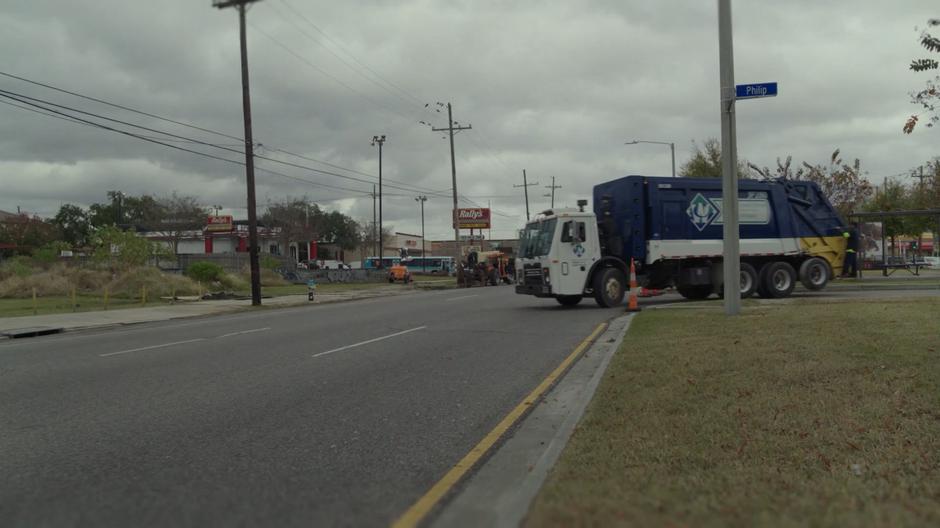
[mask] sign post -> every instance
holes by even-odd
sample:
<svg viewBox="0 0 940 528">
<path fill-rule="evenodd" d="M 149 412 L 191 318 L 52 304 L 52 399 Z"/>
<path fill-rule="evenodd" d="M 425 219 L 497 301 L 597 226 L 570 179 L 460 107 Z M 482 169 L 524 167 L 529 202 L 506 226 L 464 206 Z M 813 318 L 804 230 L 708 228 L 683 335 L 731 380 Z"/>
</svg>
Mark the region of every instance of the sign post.
<svg viewBox="0 0 940 528">
<path fill-rule="evenodd" d="M 738 187 L 735 118 L 735 99 L 736 93 L 734 82 L 732 21 L 730 0 L 718 0 L 719 48 L 720 83 L 722 194 L 722 212 L 724 220 L 723 233 L 723 280 L 724 306 L 726 315 L 738 315 L 740 311 L 740 248 L 738 218 Z"/>
</svg>

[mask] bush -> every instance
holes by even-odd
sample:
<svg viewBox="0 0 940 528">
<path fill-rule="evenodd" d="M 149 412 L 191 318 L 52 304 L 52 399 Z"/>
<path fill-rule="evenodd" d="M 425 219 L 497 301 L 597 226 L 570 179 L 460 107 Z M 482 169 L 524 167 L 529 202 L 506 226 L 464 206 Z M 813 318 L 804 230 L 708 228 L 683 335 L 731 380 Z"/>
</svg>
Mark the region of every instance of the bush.
<svg viewBox="0 0 940 528">
<path fill-rule="evenodd" d="M 113 296 L 135 298 L 140 296 L 142 287 L 146 287 L 148 298 L 154 298 L 173 295 L 174 291 L 176 295 L 195 295 L 201 291 L 200 286 L 193 280 L 185 276 L 162 272 L 158 268 L 148 267 L 140 267 L 131 269 L 119 275 L 107 285 Z"/>
<path fill-rule="evenodd" d="M 237 291 L 246 290 L 250 288 L 249 281 L 244 279 L 238 275 L 231 273 L 225 273 L 218 279 L 217 284 L 226 290 L 233 291 Z"/>
<path fill-rule="evenodd" d="M 269 255 L 262 255 L 259 261 L 259 267 L 263 270 L 268 270 L 273 271 L 283 266 L 280 260 Z"/>
<path fill-rule="evenodd" d="M 208 284 L 221 281 L 225 274 L 224 269 L 220 266 L 210 262 L 202 261 L 198 261 L 189 266 L 185 273 L 189 277 L 204 284 Z"/>
<path fill-rule="evenodd" d="M 17 256 L 4 261 L 0 266 L 0 280 L 4 280 L 12 276 L 25 277 L 32 275 L 35 271 L 31 265 L 31 258 L 24 256 Z"/>
</svg>

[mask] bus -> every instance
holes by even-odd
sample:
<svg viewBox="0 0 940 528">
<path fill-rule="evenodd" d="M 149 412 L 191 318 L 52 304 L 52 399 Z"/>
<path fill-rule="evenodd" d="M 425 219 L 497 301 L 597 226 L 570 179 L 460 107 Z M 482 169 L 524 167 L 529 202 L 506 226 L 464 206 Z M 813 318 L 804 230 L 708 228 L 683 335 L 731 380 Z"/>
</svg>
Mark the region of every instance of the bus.
<svg viewBox="0 0 940 528">
<path fill-rule="evenodd" d="M 374 270 L 379 268 L 379 257 L 375 256 L 369 256 L 362 263 L 362 269 Z M 382 257 L 382 268 L 387 269 L 400 263 L 402 259 L 399 257 Z"/>
<path fill-rule="evenodd" d="M 428 256 L 424 257 L 411 257 L 404 260 L 403 263 L 412 273 L 422 273 L 450 275 L 455 271 L 454 258 L 450 256 Z"/>
</svg>

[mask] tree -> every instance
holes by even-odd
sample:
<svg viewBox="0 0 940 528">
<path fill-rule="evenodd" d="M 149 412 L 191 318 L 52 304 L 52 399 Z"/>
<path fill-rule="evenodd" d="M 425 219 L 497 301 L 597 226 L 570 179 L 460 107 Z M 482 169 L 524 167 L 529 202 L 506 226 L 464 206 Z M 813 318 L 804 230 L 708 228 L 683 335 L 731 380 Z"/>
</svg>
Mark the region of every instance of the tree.
<svg viewBox="0 0 940 528">
<path fill-rule="evenodd" d="M 57 236 L 57 229 L 53 224 L 37 216 L 30 216 L 26 214 L 19 214 L 0 223 L 0 244 L 5 244 L 13 246 L 13 252 L 23 254 L 30 254 L 35 250 L 56 240 Z"/>
<path fill-rule="evenodd" d="M 93 256 L 94 260 L 100 263 L 107 263 L 109 268 L 126 270 L 130 268 L 145 265 L 152 259 L 164 257 L 168 257 L 168 251 L 163 245 L 141 237 L 131 231 L 124 231 L 116 226 L 109 226 L 97 230 L 91 239 L 94 249 Z"/>
<path fill-rule="evenodd" d="M 260 221 L 270 229 L 276 230 L 281 248 L 286 248 L 293 242 L 316 240 L 322 218 L 322 213 L 317 205 L 310 205 L 307 196 L 300 198 L 287 198 L 283 201 L 269 204 Z"/>
<path fill-rule="evenodd" d="M 173 254 L 177 254 L 180 240 L 188 233 L 200 230 L 205 226 L 208 214 L 208 210 L 200 204 L 194 196 L 178 195 L 175 191 L 171 196 L 162 198 L 157 203 L 162 217 L 153 225 L 147 226 L 156 231 L 161 232 L 169 240 Z"/>
<path fill-rule="evenodd" d="M 927 80 L 924 88 L 919 91 L 910 93 L 911 103 L 920 105 L 924 111 L 920 114 L 916 114 L 909 117 L 902 129 L 905 134 L 912 133 L 918 122 L 920 115 L 927 113 L 931 114 L 925 126 L 930 128 L 940 120 L 940 116 L 936 110 L 936 106 L 940 99 L 940 76 L 936 75 L 931 79 Z M 940 62 L 932 58 L 920 58 L 912 60 L 909 68 L 916 72 L 936 71 L 940 66 Z M 931 53 L 940 53 L 940 39 L 936 38 L 926 28 L 920 32 L 920 45 Z M 940 19 L 928 19 L 928 28 L 940 25 Z"/>
<path fill-rule="evenodd" d="M 719 141 L 714 138 L 709 138 L 704 143 L 704 151 L 699 145 L 693 141 L 693 146 L 695 151 L 690 159 L 680 167 L 679 175 L 686 177 L 711 178 L 722 178 L 721 155 L 721 146 Z M 745 178 L 747 166 L 745 160 L 739 160 L 737 170 L 739 178 Z"/>
<path fill-rule="evenodd" d="M 804 161 L 801 167 L 794 170 L 792 166 L 792 156 L 788 156 L 783 162 L 777 157 L 777 167 L 773 173 L 767 166 L 762 168 L 752 163 L 748 164 L 749 169 L 764 179 L 781 179 L 795 181 L 811 181 L 817 184 L 833 206 L 837 209 L 843 218 L 855 211 L 872 195 L 873 190 L 871 184 L 861 177 L 860 162 L 857 158 L 850 164 L 844 163 L 840 156 L 840 150 L 836 149 L 831 155 L 828 165 L 812 165 Z"/>
<path fill-rule="evenodd" d="M 359 252 L 360 260 L 364 260 L 370 256 L 376 256 L 376 250 L 378 246 L 378 228 L 377 223 L 370 222 L 357 224 L 359 236 Z M 391 240 L 392 236 L 391 228 L 385 227 L 382 230 L 384 240 Z"/>
<path fill-rule="evenodd" d="M 64 241 L 74 247 L 82 247 L 87 245 L 91 229 L 88 213 L 80 207 L 72 204 L 64 204 L 52 220 L 52 222 L 58 229 Z"/>
<path fill-rule="evenodd" d="M 358 224 L 351 218 L 336 211 L 334 211 L 328 214 L 324 214 L 320 227 L 320 240 L 324 242 L 334 244 L 345 250 L 351 250 L 358 246 L 360 242 L 360 234 Z"/>
</svg>

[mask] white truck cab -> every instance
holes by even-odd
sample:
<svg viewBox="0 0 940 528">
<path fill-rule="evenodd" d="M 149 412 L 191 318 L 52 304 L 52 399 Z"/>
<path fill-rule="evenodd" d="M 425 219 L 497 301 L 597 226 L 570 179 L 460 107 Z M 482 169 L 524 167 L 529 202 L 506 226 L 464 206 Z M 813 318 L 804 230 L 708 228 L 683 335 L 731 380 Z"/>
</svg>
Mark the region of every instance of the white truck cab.
<svg viewBox="0 0 940 528">
<path fill-rule="evenodd" d="M 519 257 L 516 261 L 516 293 L 555 298 L 561 305 L 570 306 L 578 304 L 584 296 L 593 294 L 600 306 L 615 306 L 622 301 L 625 290 L 624 270 L 603 258 L 599 241 L 597 220 L 594 214 L 583 210 L 585 203 L 579 200 L 579 209 L 558 209 L 545 211 L 527 224 L 520 236 Z"/>
</svg>

